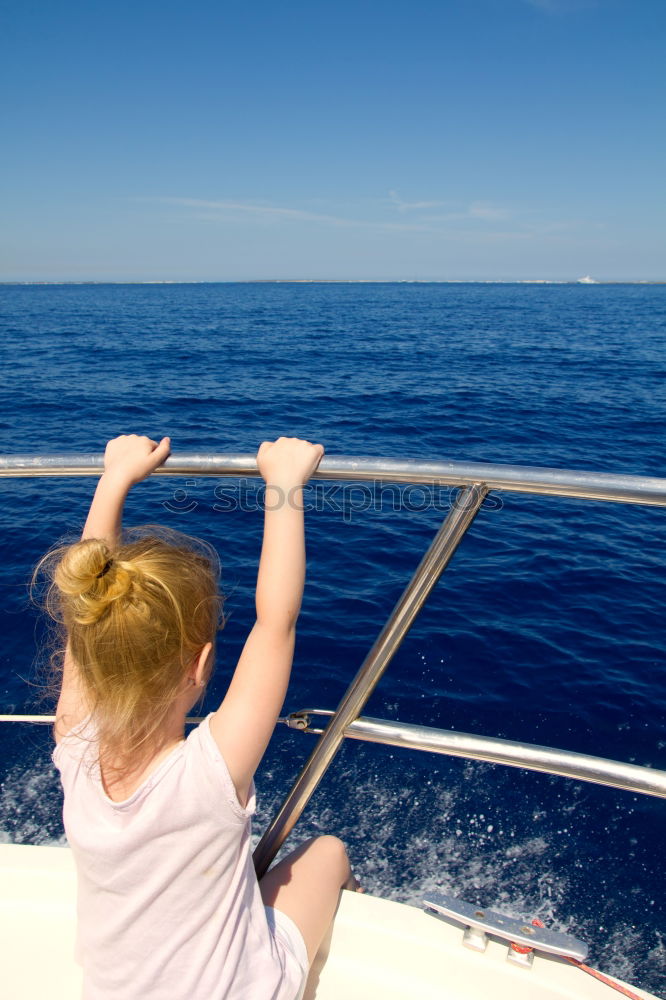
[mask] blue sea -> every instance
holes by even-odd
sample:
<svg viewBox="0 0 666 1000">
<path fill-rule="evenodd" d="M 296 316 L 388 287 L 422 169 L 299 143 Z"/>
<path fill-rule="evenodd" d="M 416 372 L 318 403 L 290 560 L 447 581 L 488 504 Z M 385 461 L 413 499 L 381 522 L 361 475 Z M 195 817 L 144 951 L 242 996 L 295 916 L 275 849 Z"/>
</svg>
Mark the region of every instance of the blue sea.
<svg viewBox="0 0 666 1000">
<path fill-rule="evenodd" d="M 161 285 L 33 285 L 0 287 L 0 352 L 5 389 L 0 405 L 1 453 L 101 453 L 107 439 L 123 431 L 170 436 L 177 452 L 254 452 L 262 439 L 294 434 L 325 443 L 328 454 L 506 463 L 666 476 L 666 285 L 604 285 L 268 283 Z M 480 513 L 363 714 L 587 752 L 666 769 L 665 555 L 666 509 L 495 493 Z M 436 888 L 574 933 L 590 943 L 590 963 L 663 996 L 666 992 L 666 802 L 518 770 L 347 741 L 290 841 L 326 830 L 343 836 L 367 890 L 416 903 Z M 288 708 L 335 708 L 447 511 L 447 496 L 404 494 L 367 504 L 322 501 L 308 516 L 309 569 Z M 83 524 L 94 479 L 2 480 L 0 712 L 45 711 L 45 632 L 26 592 L 32 567 L 45 549 Z M 215 543 L 222 558 L 228 622 L 219 644 L 217 674 L 207 699 L 209 709 L 221 698 L 251 622 L 261 526 L 255 483 L 161 477 L 137 486 L 127 506 L 127 522 L 162 522 Z M 0 725 L 0 838 L 21 843 L 61 840 L 60 798 L 46 730 L 21 725 Z M 280 727 L 257 776 L 260 832 L 313 746 L 314 738 Z M 221 485 L 239 500 L 220 504 Z"/>
</svg>

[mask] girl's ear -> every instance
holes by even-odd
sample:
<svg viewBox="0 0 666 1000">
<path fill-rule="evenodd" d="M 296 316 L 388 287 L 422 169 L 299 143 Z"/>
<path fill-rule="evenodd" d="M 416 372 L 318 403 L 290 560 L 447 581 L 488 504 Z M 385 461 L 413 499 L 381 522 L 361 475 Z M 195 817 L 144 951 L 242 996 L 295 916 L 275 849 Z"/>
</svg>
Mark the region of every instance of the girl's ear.
<svg viewBox="0 0 666 1000">
<path fill-rule="evenodd" d="M 212 656 L 213 647 L 211 641 L 205 644 L 200 653 L 195 659 L 194 664 L 194 672 L 193 679 L 197 687 L 204 688 L 210 677 L 210 660 Z"/>
</svg>

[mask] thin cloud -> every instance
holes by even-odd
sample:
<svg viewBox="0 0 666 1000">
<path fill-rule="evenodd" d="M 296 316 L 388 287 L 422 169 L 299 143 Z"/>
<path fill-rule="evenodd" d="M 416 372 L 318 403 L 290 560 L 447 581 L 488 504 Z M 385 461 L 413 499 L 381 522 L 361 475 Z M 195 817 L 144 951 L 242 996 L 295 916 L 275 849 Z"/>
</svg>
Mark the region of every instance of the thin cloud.
<svg viewBox="0 0 666 1000">
<path fill-rule="evenodd" d="M 152 200 L 197 211 L 197 217 L 219 222 L 240 217 L 252 218 L 258 222 L 274 222 L 279 220 L 311 223 L 344 228 L 359 228 L 395 231 L 425 231 L 428 227 L 423 222 L 399 223 L 388 221 L 361 219 L 329 214 L 312 212 L 300 209 L 228 200 L 218 200 L 214 201 L 182 197 L 166 197 Z"/>
<path fill-rule="evenodd" d="M 400 198 L 398 194 L 394 189 L 388 192 L 389 202 L 397 208 L 401 212 L 420 211 L 442 207 L 447 203 L 440 201 L 427 201 L 407 202 Z"/>
<path fill-rule="evenodd" d="M 479 220 L 487 222 L 495 222 L 505 220 L 512 214 L 504 207 L 480 200 L 475 200 L 465 208 L 457 208 L 445 213 L 427 214 L 423 217 L 423 213 L 431 213 L 433 209 L 447 207 L 451 208 L 451 201 L 403 201 L 395 190 L 390 190 L 389 195 L 389 202 L 402 213 L 409 212 L 421 215 L 421 221 L 427 221 L 431 223 L 437 223 L 458 222 L 466 220 Z"/>
<path fill-rule="evenodd" d="M 421 201 L 405 202 L 394 192 L 390 192 L 390 202 L 403 213 L 412 212 L 414 218 L 397 221 L 387 218 L 360 218 L 285 206 L 278 206 L 259 202 L 228 199 L 210 200 L 188 197 L 167 197 L 134 199 L 144 202 L 164 204 L 183 209 L 192 219 L 219 224 L 242 221 L 264 225 L 290 223 L 388 233 L 420 233 L 447 239 L 493 241 L 555 236 L 576 228 L 578 224 L 573 220 L 534 219 L 534 213 L 518 212 L 487 201 L 477 200 L 448 212 L 432 212 L 433 207 L 452 204 L 444 201 Z"/>
<path fill-rule="evenodd" d="M 319 222 L 340 226 L 357 224 L 353 221 L 343 217 L 310 212 L 304 210 L 228 200 L 213 201 L 190 198 L 179 198 L 171 197 L 158 199 L 164 203 L 183 206 L 182 207 L 212 211 L 220 215 L 232 213 L 239 213 L 265 219 L 290 219 L 302 221 Z"/>
<path fill-rule="evenodd" d="M 479 219 L 493 222 L 507 219 L 511 214 L 507 209 L 484 202 L 474 201 L 469 207 L 468 211 L 471 218 Z"/>
</svg>

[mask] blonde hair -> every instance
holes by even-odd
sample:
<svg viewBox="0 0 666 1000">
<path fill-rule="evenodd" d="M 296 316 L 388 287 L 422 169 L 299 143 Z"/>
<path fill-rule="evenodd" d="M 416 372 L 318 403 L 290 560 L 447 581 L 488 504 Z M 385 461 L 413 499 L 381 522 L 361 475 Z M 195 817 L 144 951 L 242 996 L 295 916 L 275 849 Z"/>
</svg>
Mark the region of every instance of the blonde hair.
<svg viewBox="0 0 666 1000">
<path fill-rule="evenodd" d="M 191 664 L 221 626 L 222 598 L 219 592 L 219 562 L 214 549 L 203 542 L 164 528 L 136 528 L 112 549 L 104 540 L 89 539 L 55 549 L 44 558 L 37 571 L 45 570 L 48 582 L 45 603 L 49 615 L 65 629 L 60 641 L 61 656 L 68 642 L 86 704 L 94 719 L 101 757 L 119 776 L 130 771 L 159 748 L 161 731 L 175 699 L 182 690 Z"/>
</svg>

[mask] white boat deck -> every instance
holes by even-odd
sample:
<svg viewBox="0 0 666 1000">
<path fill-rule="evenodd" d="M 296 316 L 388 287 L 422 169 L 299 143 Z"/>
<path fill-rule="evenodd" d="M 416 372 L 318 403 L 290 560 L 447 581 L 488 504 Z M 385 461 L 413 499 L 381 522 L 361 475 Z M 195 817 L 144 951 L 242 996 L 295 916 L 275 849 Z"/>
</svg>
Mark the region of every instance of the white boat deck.
<svg viewBox="0 0 666 1000">
<path fill-rule="evenodd" d="M 462 928 L 457 924 L 441 921 L 418 909 L 366 895 L 344 892 L 334 926 L 312 969 L 304 1000 L 505 1000 L 613 1000 L 621 995 L 561 959 L 536 956 L 531 969 L 523 969 L 506 962 L 507 946 L 492 939 L 483 955 L 462 946 Z M 80 995 L 81 973 L 73 958 L 75 927 L 75 874 L 71 853 L 67 848 L 0 845 L 0 882 L 2 886 L 0 929 L 2 940 L 2 997 L 11 1000 L 75 1000 Z M 634 988 L 634 992 L 645 1000 L 656 1000 L 652 995 Z"/>
</svg>

